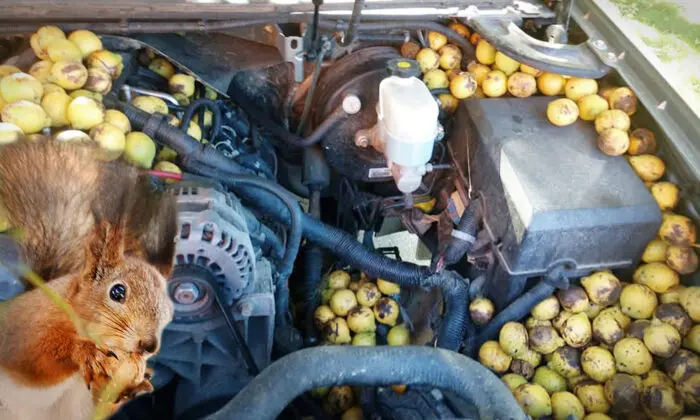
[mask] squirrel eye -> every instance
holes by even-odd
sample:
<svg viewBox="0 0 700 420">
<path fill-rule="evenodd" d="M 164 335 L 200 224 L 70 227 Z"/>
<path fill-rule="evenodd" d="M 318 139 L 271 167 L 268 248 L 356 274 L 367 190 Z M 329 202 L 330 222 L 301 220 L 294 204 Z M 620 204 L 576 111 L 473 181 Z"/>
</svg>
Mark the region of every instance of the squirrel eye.
<svg viewBox="0 0 700 420">
<path fill-rule="evenodd" d="M 126 287 L 124 285 L 120 284 L 115 284 L 110 290 L 110 298 L 114 301 L 121 303 L 125 300 L 126 291 Z"/>
</svg>

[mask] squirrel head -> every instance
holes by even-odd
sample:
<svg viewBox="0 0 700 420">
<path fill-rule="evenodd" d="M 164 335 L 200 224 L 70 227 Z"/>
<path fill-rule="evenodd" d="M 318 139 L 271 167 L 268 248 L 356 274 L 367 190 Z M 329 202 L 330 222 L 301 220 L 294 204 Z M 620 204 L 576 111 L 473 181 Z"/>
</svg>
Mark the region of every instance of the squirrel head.
<svg viewBox="0 0 700 420">
<path fill-rule="evenodd" d="M 126 229 L 103 221 L 96 226 L 86 245 L 86 263 L 84 269 L 72 282 L 69 300 L 79 316 L 86 324 L 87 332 L 92 336 L 97 336 L 106 347 L 150 356 L 158 351 L 163 328 L 172 320 L 174 310 L 168 292 L 166 280 L 173 266 L 151 264 L 143 256 L 134 239 L 130 238 Z"/>
</svg>

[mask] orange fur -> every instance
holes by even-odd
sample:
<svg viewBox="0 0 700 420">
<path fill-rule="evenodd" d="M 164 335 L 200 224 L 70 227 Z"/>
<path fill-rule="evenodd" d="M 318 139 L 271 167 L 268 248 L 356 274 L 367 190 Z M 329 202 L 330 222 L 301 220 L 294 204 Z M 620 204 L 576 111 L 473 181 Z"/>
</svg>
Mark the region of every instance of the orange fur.
<svg viewBox="0 0 700 420">
<path fill-rule="evenodd" d="M 174 197 L 158 191 L 134 168 L 118 163 L 106 164 L 95 159 L 95 148 L 87 143 L 19 142 L 0 148 L 0 198 L 12 226 L 23 230 L 19 244 L 23 258 L 31 268 L 49 280 L 49 286 L 73 308 L 90 336 L 99 338 L 99 346 L 86 337 L 81 337 L 71 319 L 40 290 L 32 290 L 0 305 L 0 418 L 3 405 L 12 400 L 13 391 L 7 387 L 7 378 L 18 386 L 22 396 L 56 389 L 56 406 L 46 410 L 78 410 L 77 418 L 88 414 L 82 400 L 84 393 L 71 386 L 77 374 L 91 390 L 93 403 L 97 401 L 103 388 L 117 376 L 126 388 L 119 399 L 153 390 L 145 374 L 147 359 L 156 351 L 163 329 L 172 318 L 173 307 L 168 296 L 166 278 L 172 269 L 177 223 Z M 29 406 L 18 405 L 9 409 L 13 416 L 32 418 Z M 117 283 L 126 291 L 122 302 L 110 298 L 110 291 Z"/>
</svg>

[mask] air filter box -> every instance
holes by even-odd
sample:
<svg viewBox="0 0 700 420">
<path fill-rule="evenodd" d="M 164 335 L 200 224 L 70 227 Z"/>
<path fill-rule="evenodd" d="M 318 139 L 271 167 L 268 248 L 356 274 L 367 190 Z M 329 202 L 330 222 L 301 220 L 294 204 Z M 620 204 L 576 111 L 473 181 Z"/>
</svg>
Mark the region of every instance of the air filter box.
<svg viewBox="0 0 700 420">
<path fill-rule="evenodd" d="M 481 192 L 485 212 L 484 221 L 494 243 L 501 271 L 507 277 L 517 276 L 528 277 L 543 275 L 559 265 L 571 276 L 584 275 L 596 269 L 629 267 L 637 263 L 647 243 L 655 237 L 661 221 L 661 212 L 652 196 L 624 158 L 606 156 L 596 148 L 597 135 L 591 122 L 580 121 L 565 127 L 555 127 L 546 119 L 546 109 L 551 97 L 527 98 L 475 99 L 462 102 L 451 131 L 450 144 L 465 176 L 470 177 L 474 191 Z M 467 165 L 468 155 L 472 161 Z"/>
</svg>

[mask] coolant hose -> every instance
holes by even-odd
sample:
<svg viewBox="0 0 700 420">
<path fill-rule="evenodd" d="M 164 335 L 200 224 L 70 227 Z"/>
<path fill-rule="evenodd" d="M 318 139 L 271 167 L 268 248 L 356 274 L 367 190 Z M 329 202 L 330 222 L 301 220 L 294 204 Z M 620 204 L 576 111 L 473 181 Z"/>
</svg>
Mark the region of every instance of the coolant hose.
<svg viewBox="0 0 700 420">
<path fill-rule="evenodd" d="M 386 279 L 402 286 L 421 287 L 439 287 L 447 303 L 442 327 L 438 337 L 438 344 L 443 347 L 458 351 L 466 328 L 468 297 L 468 285 L 460 276 L 454 273 L 446 272 L 435 274 L 427 267 L 401 261 L 394 260 L 366 248 L 345 231 L 325 224 L 302 212 L 298 206 L 289 207 L 276 195 L 257 188 L 240 188 L 236 192 L 241 198 L 263 210 L 270 217 L 285 225 L 290 225 L 297 212 L 300 216 L 303 235 L 310 241 L 337 255 L 349 264 L 363 271 L 370 277 Z M 157 122 L 163 116 L 153 116 L 130 105 L 120 102 L 108 104 L 105 96 L 105 104 L 110 107 L 117 107 L 127 115 L 136 129 L 152 126 L 156 127 L 150 135 L 177 152 L 184 167 L 192 171 L 226 183 L 247 172 L 244 168 L 227 158 L 211 147 L 206 147 L 177 128 Z M 281 190 L 287 192 L 281 187 L 274 184 Z"/>
<path fill-rule="evenodd" d="M 301 212 L 299 207 L 285 201 L 286 213 L 292 216 L 289 242 L 295 241 L 292 249 L 297 250 L 302 236 L 297 226 L 304 226 L 304 234 L 313 242 L 342 257 L 344 261 L 355 267 L 361 268 L 368 276 L 389 279 L 403 286 L 414 287 L 437 287 L 441 289 L 445 303 L 444 316 L 438 334 L 437 346 L 456 351 L 460 349 L 467 328 L 469 293 L 468 283 L 455 272 L 445 271 L 438 273 L 431 273 L 427 268 L 408 263 L 402 263 L 395 266 L 388 265 L 386 261 L 394 261 L 368 249 L 342 230 L 325 225 L 309 215 Z M 228 176 L 212 168 L 200 167 L 195 170 L 200 174 L 217 180 L 234 188 L 237 194 L 245 196 L 246 189 L 240 189 L 239 185 L 250 185 L 268 192 L 276 191 L 270 200 L 258 196 L 255 202 L 260 207 L 269 211 L 275 203 L 279 203 L 285 196 L 290 197 L 289 193 L 278 185 L 258 177 L 239 174 Z M 286 314 L 289 292 L 285 282 L 277 304 L 278 310 Z M 289 273 L 284 272 L 286 276 L 279 276 L 286 281 Z"/>
<path fill-rule="evenodd" d="M 543 280 L 513 302 L 494 317 L 480 332 L 476 337 L 470 337 L 467 339 L 466 354 L 474 354 L 479 347 L 485 342 L 495 338 L 503 325 L 510 321 L 521 319 L 527 315 L 532 309 L 535 306 L 543 300 L 552 295 L 556 288 L 548 282 Z"/>
<path fill-rule="evenodd" d="M 206 420 L 273 420 L 297 397 L 315 388 L 338 385 L 363 386 L 387 386 L 398 383 L 414 386 L 428 386 L 452 392 L 473 405 L 478 411 L 478 418 L 485 420 L 505 420 L 514 419 L 523 420 L 527 418 L 509 390 L 499 378 L 479 363 L 461 354 L 427 346 L 385 346 L 377 347 L 322 346 L 300 350 L 288 355 L 271 364 L 242 389 L 233 399 L 217 412 L 207 417 Z"/>
<path fill-rule="evenodd" d="M 221 110 L 218 104 L 210 99 L 200 98 L 191 103 L 185 110 L 184 114 L 183 114 L 180 126 L 182 130 L 186 132 L 195 112 L 202 107 L 209 109 L 212 113 L 212 126 L 208 136 L 209 141 L 213 141 L 216 137 L 221 129 L 222 119 Z M 204 128 L 204 121 L 200 121 L 201 127 Z"/>
<path fill-rule="evenodd" d="M 456 229 L 453 229 L 451 242 L 445 251 L 444 256 L 445 267 L 457 263 L 463 256 L 469 252 L 476 241 L 477 230 L 479 221 L 478 214 L 478 206 L 473 202 L 464 210 Z"/>
<path fill-rule="evenodd" d="M 113 94 L 108 94 L 102 100 L 107 107 L 120 110 L 128 117 L 133 127 L 173 149 L 178 155 L 181 165 L 186 168 L 199 162 L 206 162 L 207 166 L 244 174 L 251 172 L 224 155 L 213 147 L 203 144 L 187 134 L 179 128 L 168 124 L 167 116 L 160 114 L 150 114 L 120 100 Z"/>
</svg>

